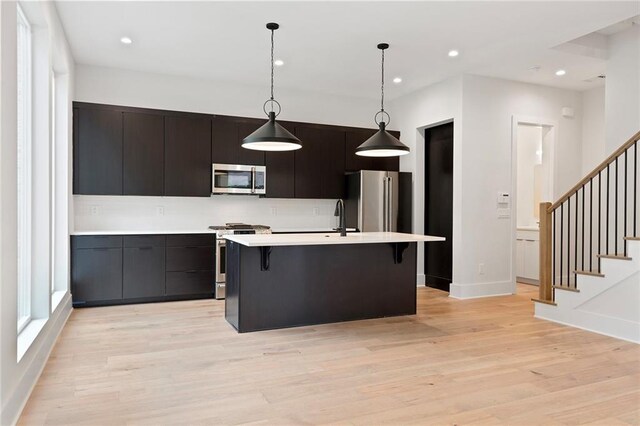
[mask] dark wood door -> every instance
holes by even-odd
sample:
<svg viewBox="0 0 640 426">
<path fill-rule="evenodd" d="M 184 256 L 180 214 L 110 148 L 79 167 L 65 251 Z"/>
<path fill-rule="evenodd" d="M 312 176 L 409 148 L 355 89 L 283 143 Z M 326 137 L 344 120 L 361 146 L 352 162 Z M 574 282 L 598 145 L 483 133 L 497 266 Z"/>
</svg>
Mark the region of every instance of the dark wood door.
<svg viewBox="0 0 640 426">
<path fill-rule="evenodd" d="M 123 166 L 124 170 L 124 195 L 137 195 L 160 196 L 164 195 L 164 119 L 161 115 L 126 112 L 123 115 L 124 130 L 123 134 L 124 148 Z"/>
<path fill-rule="evenodd" d="M 122 300 L 123 295 L 122 264 L 123 248 L 89 248 L 72 250 L 72 273 L 71 286 L 73 303 L 81 305 L 85 303 Z"/>
<path fill-rule="evenodd" d="M 264 123 L 264 121 L 254 120 L 244 121 L 226 117 L 214 117 L 212 124 L 212 163 L 250 165 L 265 165 L 265 153 L 262 151 L 249 150 L 241 146 L 243 138 L 247 136 Z"/>
<path fill-rule="evenodd" d="M 211 139 L 211 119 L 207 117 L 193 116 L 165 116 L 165 156 L 164 160 L 165 166 L 164 192 L 165 196 L 197 196 L 208 197 L 211 193 Z"/>
<path fill-rule="evenodd" d="M 296 136 L 302 141 L 303 147 L 295 152 L 295 198 L 324 198 L 328 199 L 344 197 L 345 189 L 345 131 L 328 127 L 320 127 L 300 125 L 296 127 Z"/>
<path fill-rule="evenodd" d="M 369 138 L 378 131 L 374 129 L 354 129 L 346 131 L 346 138 L 345 167 L 347 171 L 373 170 L 394 171 L 399 171 L 399 157 L 367 157 L 356 155 L 355 152 L 358 146 L 365 142 Z M 391 132 L 394 136 L 399 137 L 399 132 Z"/>
<path fill-rule="evenodd" d="M 453 221 L 453 122 L 425 130 L 425 234 L 445 237 L 447 241 L 435 244 L 425 244 L 425 267 L 426 285 L 435 288 L 448 291 L 452 280 L 452 243 Z"/>
<path fill-rule="evenodd" d="M 74 112 L 74 167 L 74 194 L 103 195 L 123 195 L 123 123 L 122 112 L 108 109 L 76 108 Z"/>
<path fill-rule="evenodd" d="M 295 151 L 286 151 L 284 152 L 267 152 L 265 156 L 265 162 L 267 170 L 267 186 L 266 197 L 271 198 L 295 198 Z M 280 122 L 281 125 L 291 132 L 295 134 L 295 124 L 287 122 Z"/>
</svg>

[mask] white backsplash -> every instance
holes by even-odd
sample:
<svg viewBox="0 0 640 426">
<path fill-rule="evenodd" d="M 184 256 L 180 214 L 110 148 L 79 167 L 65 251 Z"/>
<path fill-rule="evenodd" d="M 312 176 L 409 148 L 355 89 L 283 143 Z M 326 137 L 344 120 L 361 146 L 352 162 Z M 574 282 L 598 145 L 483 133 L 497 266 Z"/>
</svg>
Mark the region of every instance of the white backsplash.
<svg viewBox="0 0 640 426">
<path fill-rule="evenodd" d="M 336 200 L 276 199 L 268 199 L 249 196 L 231 196 L 219 195 L 208 198 L 188 197 L 97 196 L 74 195 L 75 232 L 90 231 L 156 231 L 205 229 L 211 225 L 221 225 L 228 222 L 240 222 L 267 225 L 276 230 L 298 230 L 325 229 L 335 227 L 338 219 L 333 216 Z"/>
</svg>

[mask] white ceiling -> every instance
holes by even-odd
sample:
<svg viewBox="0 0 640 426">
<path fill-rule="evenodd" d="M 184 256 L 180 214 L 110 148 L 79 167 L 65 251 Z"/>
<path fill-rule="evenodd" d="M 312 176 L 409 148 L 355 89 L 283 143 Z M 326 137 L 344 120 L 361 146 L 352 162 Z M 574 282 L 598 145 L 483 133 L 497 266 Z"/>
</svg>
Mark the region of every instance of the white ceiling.
<svg viewBox="0 0 640 426">
<path fill-rule="evenodd" d="M 278 87 L 374 98 L 379 96 L 380 57 L 376 45 L 380 42 L 391 43 L 386 55 L 387 97 L 393 98 L 462 72 L 486 75 L 573 89 L 584 90 L 600 83 L 583 81 L 605 72 L 605 60 L 563 52 L 553 47 L 640 14 L 640 2 L 591 1 L 475 2 L 302 2 L 206 2 L 164 1 L 132 2 L 56 1 L 57 8 L 77 63 L 212 79 L 265 87 L 269 80 L 269 33 L 264 26 L 272 20 L 282 25 L 276 33 L 276 57 L 284 60 L 285 65 L 276 69 L 276 98 Z M 128 47 L 119 42 L 122 36 L 130 36 L 134 43 Z M 460 56 L 453 59 L 446 55 L 450 49 L 460 50 Z M 568 73 L 562 79 L 554 74 L 560 67 Z M 404 80 L 399 86 L 389 82 L 397 75 Z"/>
</svg>

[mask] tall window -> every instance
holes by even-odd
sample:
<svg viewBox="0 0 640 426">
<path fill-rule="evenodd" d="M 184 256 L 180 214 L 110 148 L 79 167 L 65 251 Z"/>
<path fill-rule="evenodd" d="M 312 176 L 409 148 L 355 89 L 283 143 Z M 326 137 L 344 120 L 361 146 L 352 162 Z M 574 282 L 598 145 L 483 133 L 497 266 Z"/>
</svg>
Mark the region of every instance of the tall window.
<svg viewBox="0 0 640 426">
<path fill-rule="evenodd" d="M 56 192 L 56 157 L 55 153 L 56 147 L 56 107 L 56 79 L 55 74 L 52 70 L 50 78 L 50 141 L 51 139 L 50 147 L 51 151 L 50 158 L 50 204 L 54 203 Z M 50 293 L 53 294 L 56 290 L 55 252 L 56 240 L 56 222 L 55 207 L 52 207 L 50 217 L 50 245 L 49 249 L 50 255 Z"/>
<path fill-rule="evenodd" d="M 18 295 L 17 303 L 18 321 L 18 333 L 31 321 L 31 228 L 32 148 L 31 114 L 32 108 L 32 85 L 31 70 L 32 60 L 31 37 L 31 27 L 19 5 L 17 11 L 17 217 Z"/>
</svg>

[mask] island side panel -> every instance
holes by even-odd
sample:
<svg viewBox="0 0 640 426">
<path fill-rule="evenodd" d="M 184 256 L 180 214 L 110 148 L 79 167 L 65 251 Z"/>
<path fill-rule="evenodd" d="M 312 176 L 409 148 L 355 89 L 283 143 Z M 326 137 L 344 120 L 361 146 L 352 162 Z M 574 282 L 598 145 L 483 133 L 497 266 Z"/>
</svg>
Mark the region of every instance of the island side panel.
<svg viewBox="0 0 640 426">
<path fill-rule="evenodd" d="M 239 328 L 239 295 L 240 291 L 239 287 L 240 281 L 240 244 L 230 241 L 226 241 L 226 267 L 225 271 L 226 275 L 225 300 L 225 318 L 237 331 Z"/>
<path fill-rule="evenodd" d="M 345 244 L 309 246 L 290 246 L 272 247 L 269 271 L 261 271 L 260 248 L 234 244 L 239 250 L 239 256 L 234 255 L 228 263 L 239 263 L 236 279 L 239 284 L 238 331 L 243 332 L 401 315 L 416 314 L 416 243 L 409 243 L 404 253 L 402 264 L 394 264 L 394 245 L 387 243 L 373 244 Z"/>
</svg>

